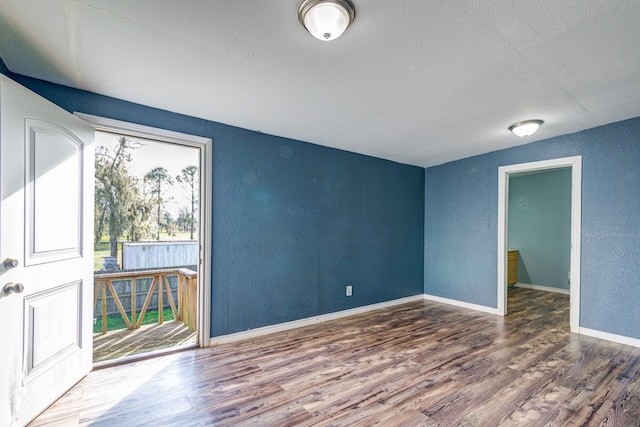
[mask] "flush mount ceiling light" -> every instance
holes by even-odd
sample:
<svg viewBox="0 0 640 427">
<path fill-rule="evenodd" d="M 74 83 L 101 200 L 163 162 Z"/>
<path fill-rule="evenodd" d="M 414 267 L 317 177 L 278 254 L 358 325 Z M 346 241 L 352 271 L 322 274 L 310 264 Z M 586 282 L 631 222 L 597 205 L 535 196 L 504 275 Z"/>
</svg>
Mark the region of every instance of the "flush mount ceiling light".
<svg viewBox="0 0 640 427">
<path fill-rule="evenodd" d="M 523 137 L 529 136 L 536 132 L 539 128 L 544 122 L 541 120 L 529 120 L 512 124 L 508 129 L 516 135 L 516 136 Z"/>
<path fill-rule="evenodd" d="M 353 4 L 350 0 L 304 0 L 300 6 L 298 12 L 298 17 L 301 24 L 316 38 L 323 41 L 329 41 L 340 37 L 355 18 L 355 8 Z"/>
</svg>

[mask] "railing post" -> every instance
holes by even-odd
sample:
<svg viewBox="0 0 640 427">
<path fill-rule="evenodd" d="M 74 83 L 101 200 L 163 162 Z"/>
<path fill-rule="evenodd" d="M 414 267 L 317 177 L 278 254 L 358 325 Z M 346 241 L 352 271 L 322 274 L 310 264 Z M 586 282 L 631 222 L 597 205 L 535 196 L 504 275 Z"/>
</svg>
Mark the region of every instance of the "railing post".
<svg viewBox="0 0 640 427">
<path fill-rule="evenodd" d="M 163 286 L 164 275 L 162 274 L 158 274 L 158 322 L 159 324 L 163 324 Z"/>
<path fill-rule="evenodd" d="M 136 277 L 134 276 L 131 280 L 131 305 L 132 319 L 131 323 L 132 325 L 132 329 L 136 329 L 138 327 L 137 324 L 137 318 L 136 320 L 137 312 L 137 294 L 136 296 L 137 288 Z"/>
<path fill-rule="evenodd" d="M 197 307 L 197 286 L 196 284 L 197 272 L 186 269 L 178 269 L 179 277 L 179 282 L 181 285 L 181 289 L 179 299 L 181 297 L 179 309 L 180 320 L 192 330 L 195 330 L 196 325 Z"/>
<path fill-rule="evenodd" d="M 184 310 L 183 306 L 184 302 L 184 298 L 183 294 L 184 290 L 184 285 L 183 281 L 185 280 L 183 275 L 179 273 L 177 276 L 178 288 L 178 305 L 177 309 L 178 313 L 176 320 L 181 320 L 182 322 L 184 315 Z"/>
<path fill-rule="evenodd" d="M 102 281 L 101 293 L 102 297 L 101 305 L 102 311 L 102 334 L 106 334 L 107 330 L 107 315 L 106 317 L 107 309 L 107 304 L 106 291 L 107 285 L 105 281 Z"/>
</svg>

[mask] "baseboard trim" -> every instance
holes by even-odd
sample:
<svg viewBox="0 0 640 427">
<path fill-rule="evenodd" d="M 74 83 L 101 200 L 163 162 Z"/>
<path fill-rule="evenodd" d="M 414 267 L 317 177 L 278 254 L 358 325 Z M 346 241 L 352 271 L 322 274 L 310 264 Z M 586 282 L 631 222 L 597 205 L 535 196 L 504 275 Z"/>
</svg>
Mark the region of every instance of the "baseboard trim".
<svg viewBox="0 0 640 427">
<path fill-rule="evenodd" d="M 582 327 L 580 327 L 578 333 L 584 335 L 617 343 L 631 346 L 635 347 L 640 348 L 640 339 L 609 333 L 605 332 Z"/>
<path fill-rule="evenodd" d="M 427 300 L 446 304 L 468 309 L 470 309 L 482 312 L 496 315 L 500 315 L 497 308 L 494 308 L 476 304 L 460 301 L 433 295 L 425 294 L 423 299 Z"/>
<path fill-rule="evenodd" d="M 211 338 L 208 346 L 214 346 L 229 343 L 293 329 L 325 322 L 331 320 L 342 318 L 372 311 L 391 307 L 411 302 L 424 300 L 424 296 L 421 294 L 413 296 L 383 302 L 326 314 L 273 325 L 258 328 L 245 331 Z"/>
<path fill-rule="evenodd" d="M 522 283 L 515 283 L 514 287 L 524 288 L 529 289 L 541 291 L 557 293 L 566 295 L 570 295 L 570 290 L 566 289 L 552 287 L 539 285 L 530 284 Z"/>
</svg>

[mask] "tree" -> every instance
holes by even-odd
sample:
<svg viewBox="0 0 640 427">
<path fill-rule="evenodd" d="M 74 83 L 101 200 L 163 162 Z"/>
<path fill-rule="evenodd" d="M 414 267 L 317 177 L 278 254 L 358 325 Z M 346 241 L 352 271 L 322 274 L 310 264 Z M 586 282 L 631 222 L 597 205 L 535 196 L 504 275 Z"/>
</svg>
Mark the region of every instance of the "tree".
<svg viewBox="0 0 640 427">
<path fill-rule="evenodd" d="M 165 190 L 164 185 L 172 185 L 173 182 L 166 169 L 162 167 L 157 167 L 146 173 L 144 177 L 144 182 L 150 184 L 151 188 L 151 194 L 156 197 L 154 201 L 157 207 L 157 235 L 156 240 L 160 240 L 161 220 L 161 211 L 164 201 Z"/>
<path fill-rule="evenodd" d="M 125 137 L 120 137 L 116 147 L 98 147 L 96 154 L 95 169 L 95 245 L 99 243 L 106 229 L 108 229 L 110 244 L 110 256 L 116 256 L 117 252 L 118 239 L 136 220 L 131 214 L 133 208 L 140 198 L 137 179 L 129 174 L 128 166 L 131 161 L 130 149 L 134 148 L 137 142 Z"/>
<path fill-rule="evenodd" d="M 179 211 L 178 217 L 176 221 L 180 231 L 186 231 L 190 229 L 191 225 L 191 215 L 188 208 L 186 207 L 181 207 Z"/>
<path fill-rule="evenodd" d="M 180 175 L 176 176 L 176 180 L 179 182 L 190 191 L 190 198 L 191 208 L 189 225 L 190 223 L 190 239 L 194 239 L 195 217 L 195 212 L 198 199 L 197 200 L 198 181 L 199 179 L 198 168 L 192 165 L 183 169 Z"/>
<path fill-rule="evenodd" d="M 129 232 L 128 239 L 132 241 L 138 241 L 150 234 L 149 221 L 152 209 L 152 202 L 141 197 L 139 197 L 131 204 L 127 213 L 127 217 L 129 225 Z"/>
<path fill-rule="evenodd" d="M 173 218 L 170 212 L 166 211 L 165 210 L 164 216 L 165 226 L 168 236 L 175 235 L 175 230 L 173 230 L 173 225 L 172 227 L 173 222 Z"/>
</svg>

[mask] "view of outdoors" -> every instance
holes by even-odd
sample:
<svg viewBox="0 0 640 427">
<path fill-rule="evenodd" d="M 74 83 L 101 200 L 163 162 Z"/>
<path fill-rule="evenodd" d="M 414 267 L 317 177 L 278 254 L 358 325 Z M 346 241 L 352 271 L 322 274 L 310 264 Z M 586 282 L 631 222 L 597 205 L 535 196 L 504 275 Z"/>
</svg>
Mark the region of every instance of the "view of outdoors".
<svg viewBox="0 0 640 427">
<path fill-rule="evenodd" d="M 184 321 L 169 331 L 161 332 L 183 342 L 185 336 L 192 337 L 195 326 L 195 285 L 198 265 L 199 152 L 196 148 L 103 132 L 96 132 L 94 255 L 95 286 L 94 327 L 94 361 L 121 356 L 158 348 L 158 337 L 150 337 L 150 331 L 146 331 L 147 339 L 135 338 L 136 343 L 113 348 L 111 341 L 124 342 L 123 337 L 109 338 L 106 332 L 123 329 L 122 333 L 139 332 L 142 326 L 177 319 Z"/>
<path fill-rule="evenodd" d="M 96 132 L 95 251 L 95 271 L 103 269 L 103 257 L 120 257 L 121 241 L 183 240 L 196 238 L 199 182 L 198 177 L 198 149 L 104 132 Z"/>
</svg>

